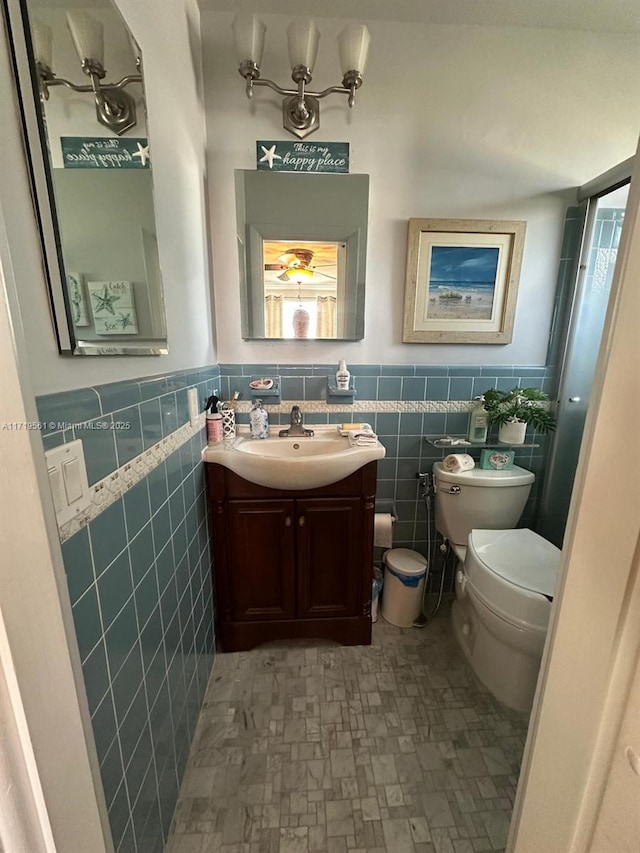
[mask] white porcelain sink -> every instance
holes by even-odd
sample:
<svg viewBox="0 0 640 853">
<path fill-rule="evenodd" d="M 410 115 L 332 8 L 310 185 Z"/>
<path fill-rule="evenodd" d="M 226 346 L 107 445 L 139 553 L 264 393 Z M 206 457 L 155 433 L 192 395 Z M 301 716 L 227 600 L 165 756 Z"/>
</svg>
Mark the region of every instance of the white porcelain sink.
<svg viewBox="0 0 640 853">
<path fill-rule="evenodd" d="M 280 438 L 276 434 L 266 439 L 254 440 L 249 437 L 248 427 L 240 427 L 236 439 L 230 442 L 221 442 L 214 446 L 205 448 L 202 453 L 203 461 L 222 465 L 247 480 L 256 484 L 277 489 L 294 490 L 317 488 L 336 482 L 353 473 L 368 462 L 383 458 L 386 450 L 378 440 L 375 445 L 361 447 L 350 444 L 349 438 L 341 436 L 335 426 L 303 424 L 314 431 L 313 437 Z M 279 427 L 271 427 L 274 432 Z"/>
</svg>

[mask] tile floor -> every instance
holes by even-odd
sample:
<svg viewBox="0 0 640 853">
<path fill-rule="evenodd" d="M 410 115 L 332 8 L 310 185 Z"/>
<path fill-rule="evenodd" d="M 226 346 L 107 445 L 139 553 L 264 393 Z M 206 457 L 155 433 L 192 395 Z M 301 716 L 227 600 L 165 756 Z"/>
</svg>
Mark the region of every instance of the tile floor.
<svg viewBox="0 0 640 853">
<path fill-rule="evenodd" d="M 504 850 L 526 732 L 527 718 L 504 708 L 477 682 L 452 637 L 446 604 L 436 618 L 424 629 L 397 629 L 381 621 L 375 624 L 370 648 L 304 643 L 275 644 L 244 653 L 218 655 L 193 744 L 166 853 L 456 853 Z"/>
</svg>

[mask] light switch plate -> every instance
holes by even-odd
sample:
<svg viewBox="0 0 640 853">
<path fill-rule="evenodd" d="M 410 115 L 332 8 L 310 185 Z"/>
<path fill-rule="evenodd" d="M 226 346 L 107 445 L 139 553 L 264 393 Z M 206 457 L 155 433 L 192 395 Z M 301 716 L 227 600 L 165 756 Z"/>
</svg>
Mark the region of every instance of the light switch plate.
<svg viewBox="0 0 640 853">
<path fill-rule="evenodd" d="M 199 411 L 198 392 L 196 388 L 192 388 L 187 390 L 188 402 L 188 408 L 191 428 L 197 427 L 200 413 Z"/>
<path fill-rule="evenodd" d="M 88 507 L 90 503 L 90 491 L 88 483 L 82 441 L 75 441 L 60 445 L 45 452 L 46 459 L 58 526 L 62 526 Z"/>
</svg>

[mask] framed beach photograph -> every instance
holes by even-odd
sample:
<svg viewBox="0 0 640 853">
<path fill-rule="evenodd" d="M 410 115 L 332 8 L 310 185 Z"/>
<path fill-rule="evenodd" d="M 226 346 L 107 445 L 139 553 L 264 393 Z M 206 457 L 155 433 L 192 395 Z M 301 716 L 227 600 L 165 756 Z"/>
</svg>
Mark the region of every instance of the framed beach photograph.
<svg viewBox="0 0 640 853">
<path fill-rule="evenodd" d="M 483 343 L 506 344 L 511 343 L 526 225 L 524 221 L 421 219 L 409 219 L 409 225 L 403 337 L 405 343 Z"/>
</svg>

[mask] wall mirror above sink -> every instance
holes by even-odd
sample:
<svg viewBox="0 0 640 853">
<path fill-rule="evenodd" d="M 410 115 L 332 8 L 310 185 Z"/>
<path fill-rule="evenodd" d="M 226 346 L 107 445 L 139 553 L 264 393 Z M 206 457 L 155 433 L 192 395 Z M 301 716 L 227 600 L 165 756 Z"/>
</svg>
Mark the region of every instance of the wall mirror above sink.
<svg viewBox="0 0 640 853">
<path fill-rule="evenodd" d="M 79 4 L 73 0 L 2 0 L 11 42 L 27 150 L 55 330 L 60 352 L 77 355 L 150 355 L 167 353 L 165 314 L 157 241 L 152 172 L 140 49 L 113 2 L 98 0 Z"/>
<path fill-rule="evenodd" d="M 236 176 L 237 235 L 242 318 L 242 337 L 246 339 L 361 340 L 364 336 L 364 317 L 369 179 L 367 175 L 316 175 L 237 170 Z"/>
</svg>

